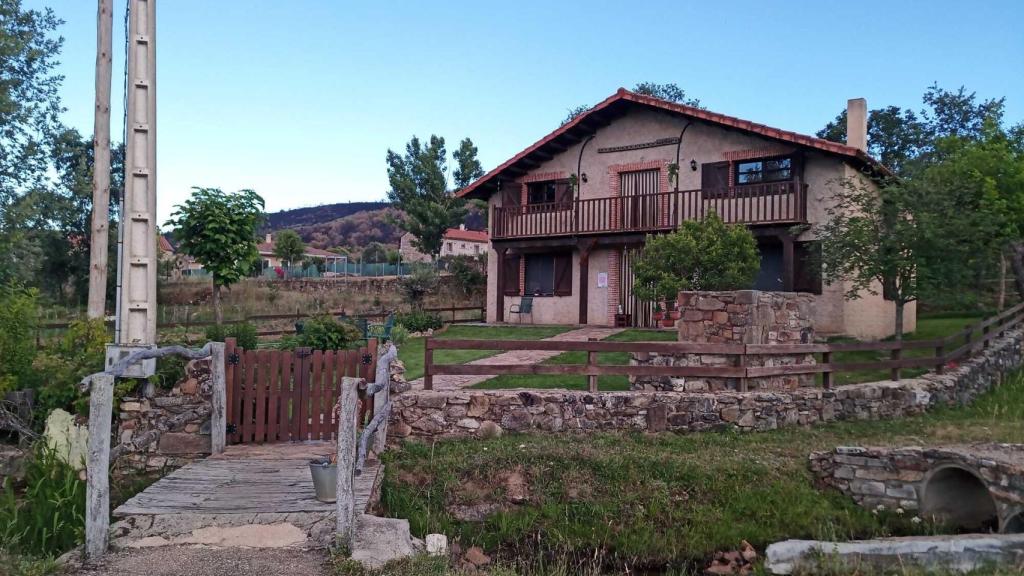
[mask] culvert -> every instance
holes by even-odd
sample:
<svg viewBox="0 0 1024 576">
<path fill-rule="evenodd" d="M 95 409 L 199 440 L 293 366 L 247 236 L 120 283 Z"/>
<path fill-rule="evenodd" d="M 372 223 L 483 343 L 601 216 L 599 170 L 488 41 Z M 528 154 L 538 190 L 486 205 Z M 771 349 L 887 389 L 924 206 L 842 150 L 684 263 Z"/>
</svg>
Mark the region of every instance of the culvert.
<svg viewBox="0 0 1024 576">
<path fill-rule="evenodd" d="M 933 469 L 927 476 L 922 487 L 921 508 L 922 515 L 961 530 L 976 532 L 997 531 L 999 523 L 997 509 L 994 499 L 983 481 L 972 470 L 956 465 L 946 465 Z"/>
<path fill-rule="evenodd" d="M 1024 511 L 1022 511 L 1010 517 L 1003 526 L 1002 533 L 1009 534 L 1024 534 Z"/>
</svg>

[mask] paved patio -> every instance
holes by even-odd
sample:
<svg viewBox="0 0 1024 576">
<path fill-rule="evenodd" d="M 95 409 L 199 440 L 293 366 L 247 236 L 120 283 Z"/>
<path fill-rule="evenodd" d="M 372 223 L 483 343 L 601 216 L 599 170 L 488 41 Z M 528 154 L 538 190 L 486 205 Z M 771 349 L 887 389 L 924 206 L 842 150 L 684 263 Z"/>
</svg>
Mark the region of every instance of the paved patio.
<svg viewBox="0 0 1024 576">
<path fill-rule="evenodd" d="M 530 365 L 537 364 L 564 352 L 554 351 L 523 350 L 519 351 L 509 351 L 466 363 L 473 365 L 497 365 L 520 364 Z M 586 341 L 591 338 L 602 340 L 625 330 L 622 328 L 584 327 L 543 339 L 547 341 L 564 341 L 575 342 Z M 469 387 L 496 377 L 496 375 L 442 375 L 433 377 L 433 390 L 449 390 Z M 410 381 L 412 389 L 423 389 L 423 377 Z"/>
</svg>

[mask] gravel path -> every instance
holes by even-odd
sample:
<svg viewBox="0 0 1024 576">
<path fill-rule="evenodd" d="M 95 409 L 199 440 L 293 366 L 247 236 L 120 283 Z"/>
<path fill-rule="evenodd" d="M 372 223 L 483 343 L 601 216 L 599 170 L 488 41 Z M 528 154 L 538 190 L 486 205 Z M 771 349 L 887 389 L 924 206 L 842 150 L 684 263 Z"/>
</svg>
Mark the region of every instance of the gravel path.
<svg viewBox="0 0 1024 576">
<path fill-rule="evenodd" d="M 522 350 L 520 351 L 508 351 L 467 363 L 478 365 L 527 365 L 538 364 L 563 352 L 555 351 Z M 550 341 L 570 341 L 577 342 L 586 341 L 590 338 L 601 340 L 623 331 L 621 328 L 584 327 L 556 335 L 552 337 L 544 339 Z M 465 388 L 496 377 L 492 375 L 442 375 L 433 377 L 433 390 L 447 390 Z M 409 382 L 413 389 L 423 389 L 423 378 L 419 378 Z"/>
<path fill-rule="evenodd" d="M 331 573 L 326 564 L 327 556 L 323 550 L 305 550 L 281 548 L 216 548 L 185 546 L 167 546 L 161 547 L 127 550 L 111 554 L 101 566 L 86 568 L 76 573 L 80 576 L 241 576 L 281 575 L 326 576 Z"/>
</svg>

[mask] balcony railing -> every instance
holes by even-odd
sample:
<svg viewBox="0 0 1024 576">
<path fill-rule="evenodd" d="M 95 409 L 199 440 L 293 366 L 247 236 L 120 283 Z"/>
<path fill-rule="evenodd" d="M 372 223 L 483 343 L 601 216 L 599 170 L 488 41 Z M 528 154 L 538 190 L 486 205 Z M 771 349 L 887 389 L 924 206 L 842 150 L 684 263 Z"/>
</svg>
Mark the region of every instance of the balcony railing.
<svg viewBox="0 0 1024 576">
<path fill-rule="evenodd" d="M 497 239 L 575 235 L 607 234 L 625 232 L 655 232 L 675 229 L 684 221 L 702 219 L 713 211 L 729 224 L 778 224 L 806 222 L 806 184 L 796 181 L 754 185 L 747 185 L 718 189 L 676 191 L 627 196 L 586 199 L 555 203 L 495 207 L 492 222 L 492 238 Z"/>
</svg>

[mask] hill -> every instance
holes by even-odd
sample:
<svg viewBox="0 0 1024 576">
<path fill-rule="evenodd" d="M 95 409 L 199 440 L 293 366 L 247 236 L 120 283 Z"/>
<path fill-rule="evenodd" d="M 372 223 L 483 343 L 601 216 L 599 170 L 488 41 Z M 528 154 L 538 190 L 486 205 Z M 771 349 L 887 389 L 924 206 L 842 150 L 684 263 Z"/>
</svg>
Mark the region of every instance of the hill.
<svg viewBox="0 0 1024 576">
<path fill-rule="evenodd" d="M 302 226 L 321 224 L 362 212 L 380 210 L 388 207 L 391 203 L 383 201 L 377 202 L 357 202 L 339 203 L 285 210 L 267 214 L 264 228 L 271 231 Z"/>
</svg>

